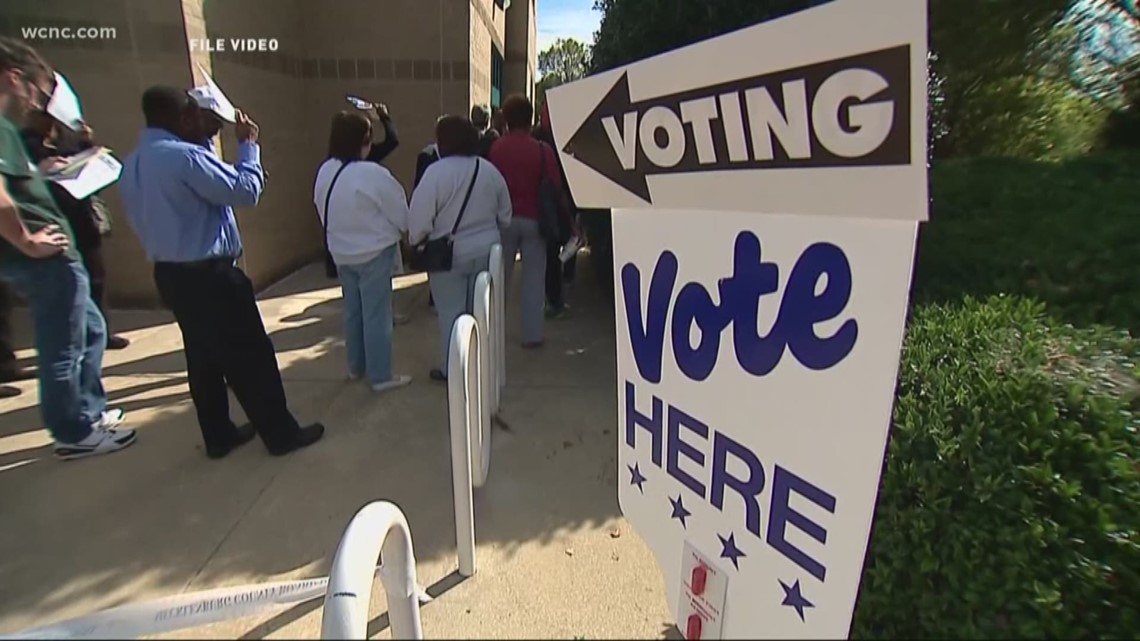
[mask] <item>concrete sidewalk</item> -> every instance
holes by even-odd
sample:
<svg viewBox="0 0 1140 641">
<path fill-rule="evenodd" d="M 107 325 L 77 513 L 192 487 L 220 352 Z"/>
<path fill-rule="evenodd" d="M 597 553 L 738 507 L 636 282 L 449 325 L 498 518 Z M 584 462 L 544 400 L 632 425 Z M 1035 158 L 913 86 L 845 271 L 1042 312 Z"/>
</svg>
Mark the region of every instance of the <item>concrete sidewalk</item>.
<svg viewBox="0 0 1140 641">
<path fill-rule="evenodd" d="M 361 383 L 346 383 L 339 288 L 312 265 L 262 295 L 261 311 L 275 344 L 291 405 L 301 422 L 321 420 L 329 429 L 323 442 L 284 458 L 271 458 L 258 441 L 219 461 L 206 460 L 189 397 L 179 331 L 163 312 L 114 313 L 112 326 L 134 341 L 126 351 L 107 353 L 104 381 L 113 404 L 129 411 L 129 426 L 139 428 L 139 443 L 125 452 L 66 464 L 55 460 L 40 422 L 34 382 L 22 383 L 23 395 L 0 403 L 0 634 L 140 600 L 231 585 L 324 576 L 344 528 L 358 509 L 372 500 L 386 499 L 402 507 L 412 528 L 420 583 L 439 596 L 422 610 L 426 638 L 657 638 L 672 633 L 662 580 L 650 553 L 620 515 L 616 499 L 615 368 L 612 315 L 591 284 L 588 261 L 569 295 L 572 317 L 547 324 L 547 346 L 533 353 L 518 348 L 516 298 L 508 300 L 508 379 L 502 409 L 512 431 L 495 430 L 489 483 L 475 494 L 478 575 L 463 581 L 457 579 L 445 386 L 428 380 L 427 371 L 437 363 L 437 320 L 428 306 L 424 277 L 401 278 L 395 304 L 413 320 L 396 328 L 395 368 L 416 377 L 411 387 L 377 396 Z M 176 633 L 171 638 L 320 638 L 320 601 L 260 616 Z M 377 581 L 372 600 L 370 634 L 387 637 L 383 588 Z M 26 314 L 17 314 L 19 357 L 32 358 Z"/>
</svg>

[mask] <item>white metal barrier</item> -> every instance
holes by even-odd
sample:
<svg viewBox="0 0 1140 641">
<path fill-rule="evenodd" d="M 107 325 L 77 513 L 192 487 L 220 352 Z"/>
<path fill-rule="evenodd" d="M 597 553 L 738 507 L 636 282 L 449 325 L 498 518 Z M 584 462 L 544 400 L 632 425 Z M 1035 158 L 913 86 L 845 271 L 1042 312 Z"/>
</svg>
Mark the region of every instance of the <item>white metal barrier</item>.
<svg viewBox="0 0 1140 641">
<path fill-rule="evenodd" d="M 492 247 L 489 264 L 489 269 L 492 285 L 492 298 L 494 314 L 491 320 L 490 349 L 494 358 L 494 365 L 493 369 L 496 385 L 494 386 L 493 403 L 491 410 L 492 415 L 497 415 L 500 407 L 502 389 L 505 385 L 505 326 L 506 322 L 505 307 L 506 288 L 504 280 L 504 258 L 501 244 L 497 244 Z"/>
<path fill-rule="evenodd" d="M 471 315 L 464 314 L 457 319 L 452 329 L 448 361 L 448 402 L 452 457 L 453 490 L 459 571 L 462 576 L 469 577 L 475 573 L 475 552 L 473 498 L 473 487 L 481 487 L 486 480 L 489 467 L 490 449 L 489 420 L 485 425 L 482 419 L 479 359 L 482 346 L 476 321 Z"/>
<path fill-rule="evenodd" d="M 476 278 L 474 294 L 473 314 L 481 341 L 478 360 L 480 388 L 480 425 L 478 430 L 481 439 L 488 438 L 493 418 L 497 411 L 496 395 L 497 391 L 497 367 L 495 351 L 498 341 L 495 336 L 497 317 L 493 307 L 495 285 L 490 274 L 482 271 Z"/>
<path fill-rule="evenodd" d="M 376 562 L 383 554 L 383 562 L 379 573 L 386 592 L 392 639 L 423 639 L 414 554 L 409 527 L 402 511 L 391 502 L 377 501 L 365 506 L 356 514 L 347 527 L 336 552 L 329 577 L 322 618 L 321 639 L 366 639 L 369 610 Z"/>
</svg>

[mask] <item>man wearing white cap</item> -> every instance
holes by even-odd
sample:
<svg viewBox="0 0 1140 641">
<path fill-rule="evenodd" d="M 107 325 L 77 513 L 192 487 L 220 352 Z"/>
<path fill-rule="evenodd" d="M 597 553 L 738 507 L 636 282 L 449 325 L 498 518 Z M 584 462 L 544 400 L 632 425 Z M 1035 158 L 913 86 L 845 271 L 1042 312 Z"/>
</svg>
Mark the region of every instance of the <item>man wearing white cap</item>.
<svg viewBox="0 0 1140 641">
<path fill-rule="evenodd" d="M 258 126 L 235 110 L 238 162 L 231 166 L 203 147 L 205 136 L 198 102 L 185 89 L 152 87 L 143 93 L 142 106 L 147 126 L 135 151 L 126 159 L 119 185 L 128 218 L 154 267 L 155 283 L 164 304 L 172 311 L 183 335 L 189 384 L 208 458 L 221 459 L 259 434 L 271 454 L 281 455 L 317 442 L 325 431 L 319 422 L 302 428 L 289 410 L 273 346 L 257 308 L 252 282 L 236 264 L 243 246 L 232 207 L 257 205 L 265 184 L 257 140 Z M 251 424 L 239 428 L 230 418 L 227 387 L 234 392 Z"/>
</svg>

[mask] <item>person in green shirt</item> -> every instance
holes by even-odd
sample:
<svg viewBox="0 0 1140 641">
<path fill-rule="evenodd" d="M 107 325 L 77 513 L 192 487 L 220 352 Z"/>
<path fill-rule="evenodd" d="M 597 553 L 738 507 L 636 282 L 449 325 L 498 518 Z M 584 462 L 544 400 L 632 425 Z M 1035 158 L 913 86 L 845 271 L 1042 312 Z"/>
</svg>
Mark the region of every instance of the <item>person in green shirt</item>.
<svg viewBox="0 0 1140 641">
<path fill-rule="evenodd" d="M 70 226 L 53 199 L 43 174 L 59 166 L 61 159 L 47 158 L 37 166 L 26 151 L 20 131 L 29 113 L 45 109 L 53 91 L 54 73 L 38 53 L 24 42 L 8 37 L 0 37 L 0 239 L 0 276 L 27 300 L 32 315 L 37 355 L 41 415 L 54 440 L 56 457 L 67 460 L 118 451 L 134 443 L 135 431 L 115 429 L 126 419 L 121 409 L 109 409 L 100 374 L 107 330 L 105 320 L 91 297 L 89 277 L 81 261 Z"/>
</svg>

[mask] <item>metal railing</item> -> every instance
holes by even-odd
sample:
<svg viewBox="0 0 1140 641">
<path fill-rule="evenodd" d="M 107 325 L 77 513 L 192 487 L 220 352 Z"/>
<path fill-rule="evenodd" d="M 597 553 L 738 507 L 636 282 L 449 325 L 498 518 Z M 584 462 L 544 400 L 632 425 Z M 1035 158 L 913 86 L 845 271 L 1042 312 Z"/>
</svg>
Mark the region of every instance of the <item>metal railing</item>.
<svg viewBox="0 0 1140 641">
<path fill-rule="evenodd" d="M 395 504 L 385 501 L 376 501 L 363 507 L 349 523 L 337 549 L 329 576 L 322 618 L 321 639 L 366 639 L 370 603 L 376 562 L 383 556 L 379 574 L 386 593 L 392 639 L 423 639 L 414 554 L 409 527 L 402 511 Z"/>
</svg>

